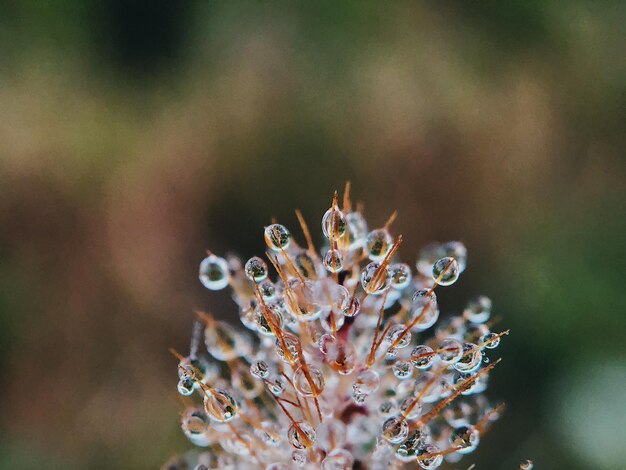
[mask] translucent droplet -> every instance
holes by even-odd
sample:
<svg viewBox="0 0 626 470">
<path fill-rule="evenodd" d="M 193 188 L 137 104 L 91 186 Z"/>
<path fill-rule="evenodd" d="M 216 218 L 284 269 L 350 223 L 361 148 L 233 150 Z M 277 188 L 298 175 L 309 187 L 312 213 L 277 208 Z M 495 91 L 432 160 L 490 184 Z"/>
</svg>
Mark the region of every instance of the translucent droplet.
<svg viewBox="0 0 626 470">
<path fill-rule="evenodd" d="M 294 386 L 300 395 L 307 397 L 319 396 L 324 389 L 325 381 L 323 372 L 315 366 L 308 366 L 308 377 L 304 370 L 300 366 L 295 372 L 293 378 Z"/>
<path fill-rule="evenodd" d="M 453 284 L 458 278 L 460 273 L 457 261 L 453 258 L 449 257 L 445 257 L 438 260 L 433 266 L 432 277 L 439 285 L 446 286 Z"/>
<path fill-rule="evenodd" d="M 420 416 L 422 409 L 422 405 L 418 402 L 416 402 L 416 397 L 407 397 L 400 403 L 400 411 L 405 415 L 407 419 L 411 420 L 416 419 Z"/>
<path fill-rule="evenodd" d="M 255 429 L 255 434 L 260 438 L 262 442 L 271 447 L 277 447 L 281 442 L 281 430 L 280 426 L 276 423 L 272 421 L 263 421 L 260 428 Z"/>
<path fill-rule="evenodd" d="M 413 297 L 410 308 L 410 313 L 412 320 L 418 320 L 414 327 L 417 331 L 423 331 L 433 326 L 436 322 L 439 316 L 439 310 L 436 296 L 433 290 L 429 289 L 421 289 L 416 291 Z"/>
<path fill-rule="evenodd" d="M 194 392 L 195 386 L 195 380 L 190 377 L 184 377 L 179 380 L 178 384 L 177 389 L 180 394 L 184 396 L 190 396 Z"/>
<path fill-rule="evenodd" d="M 477 296 L 469 302 L 463 312 L 463 316 L 469 321 L 475 323 L 484 323 L 490 318 L 492 306 L 491 300 L 485 296 Z"/>
<path fill-rule="evenodd" d="M 393 239 L 385 228 L 372 230 L 367 236 L 366 241 L 366 250 L 371 261 L 382 261 L 389 252 L 393 244 Z"/>
<path fill-rule="evenodd" d="M 259 290 L 265 302 L 269 302 L 277 298 L 277 291 L 276 287 L 274 283 L 268 279 L 266 279 L 259 284 Z"/>
<path fill-rule="evenodd" d="M 461 356 L 457 362 L 452 365 L 458 371 L 465 374 L 471 373 L 476 371 L 480 367 L 482 358 L 482 351 L 475 344 L 471 343 L 463 343 L 463 352 Z"/>
<path fill-rule="evenodd" d="M 365 245 L 365 241 L 368 233 L 368 228 L 364 216 L 359 212 L 351 212 L 346 215 L 346 219 L 348 224 L 348 233 L 347 231 L 349 247 L 354 250 Z"/>
<path fill-rule="evenodd" d="M 534 467 L 534 465 L 532 461 L 530 460 L 526 460 L 520 464 L 520 470 L 532 470 Z"/>
<path fill-rule="evenodd" d="M 456 259 L 459 267 L 459 272 L 462 273 L 466 269 L 467 259 L 467 250 L 463 243 L 456 241 L 445 242 L 441 247 L 444 256 L 449 257 Z"/>
<path fill-rule="evenodd" d="M 201 408 L 187 408 L 181 418 L 181 427 L 185 435 L 194 445 L 203 446 L 207 446 L 211 442 L 207 434 L 210 427 L 209 418 Z"/>
<path fill-rule="evenodd" d="M 416 368 L 421 369 L 428 369 L 432 364 L 435 358 L 436 354 L 432 348 L 428 346 L 424 345 L 419 345 L 412 350 L 411 355 L 411 361 Z"/>
<path fill-rule="evenodd" d="M 267 378 L 269 374 L 269 368 L 268 364 L 264 361 L 255 361 L 250 367 L 250 371 L 252 375 L 256 378 L 261 379 Z"/>
<path fill-rule="evenodd" d="M 410 344 L 411 338 L 412 336 L 410 331 L 407 331 L 405 325 L 399 324 L 394 324 L 388 331 L 385 337 L 385 341 L 390 344 L 399 349 L 404 348 Z"/>
<path fill-rule="evenodd" d="M 380 378 L 379 373 L 371 369 L 365 371 L 360 373 L 353 384 L 353 391 L 358 394 L 368 395 L 374 393 L 378 388 L 380 384 Z"/>
<path fill-rule="evenodd" d="M 481 343 L 484 343 L 485 347 L 489 349 L 495 349 L 500 343 L 500 337 L 497 333 L 490 332 L 481 337 Z"/>
<path fill-rule="evenodd" d="M 313 427 L 308 422 L 301 421 L 291 425 L 288 431 L 288 439 L 292 446 L 300 450 L 311 447 L 315 441 L 316 437 L 316 433 Z"/>
<path fill-rule="evenodd" d="M 458 448 L 457 452 L 461 454 L 467 454 L 475 450 L 479 443 L 480 436 L 478 430 L 470 426 L 462 426 L 454 429 L 450 437 L 450 442 L 452 446 Z"/>
<path fill-rule="evenodd" d="M 267 265 L 261 258 L 257 257 L 251 257 L 246 263 L 244 268 L 246 275 L 251 281 L 256 282 L 260 282 L 267 278 L 268 274 L 268 270 Z"/>
<path fill-rule="evenodd" d="M 284 392 L 285 388 L 285 383 L 282 377 L 278 375 L 270 377 L 266 382 L 268 389 L 272 394 L 276 396 L 280 396 Z"/>
<path fill-rule="evenodd" d="M 338 448 L 329 453 L 324 459 L 321 464 L 321 470 L 349 470 L 353 468 L 354 459 L 351 453 L 345 449 Z"/>
<path fill-rule="evenodd" d="M 382 432 L 382 437 L 386 440 L 392 444 L 397 444 L 403 441 L 408 436 L 409 428 L 408 424 L 404 418 L 400 416 L 394 416 L 389 418 L 383 423 Z"/>
<path fill-rule="evenodd" d="M 346 441 L 347 433 L 346 425 L 342 422 L 336 419 L 329 419 L 320 424 L 317 430 L 317 436 L 316 443 L 317 447 L 329 453 L 332 449 L 342 447 Z"/>
<path fill-rule="evenodd" d="M 304 451 L 293 451 L 291 455 L 291 459 L 294 464 L 298 467 L 302 467 L 305 466 L 308 461 L 308 457 Z"/>
<path fill-rule="evenodd" d="M 343 325 L 345 321 L 345 316 L 340 313 L 335 313 L 335 310 L 332 310 L 325 312 L 320 315 L 320 324 L 325 331 L 331 332 L 335 332 L 340 329 Z"/>
<path fill-rule="evenodd" d="M 443 456 L 439 448 L 433 445 L 424 445 L 418 447 L 417 454 L 417 462 L 423 469 L 427 470 L 431 470 L 435 469 L 440 466 L 443 461 Z"/>
<path fill-rule="evenodd" d="M 440 243 L 432 243 L 427 245 L 420 250 L 419 257 L 417 262 L 416 267 L 421 274 L 427 277 L 431 276 L 432 272 L 433 266 L 437 260 L 445 256 L 445 254 Z"/>
<path fill-rule="evenodd" d="M 360 302 L 356 296 L 350 296 L 350 302 L 348 308 L 344 311 L 344 315 L 347 317 L 353 317 L 357 315 L 360 311 Z"/>
<path fill-rule="evenodd" d="M 381 416 L 388 416 L 392 414 L 396 414 L 398 409 L 398 406 L 396 402 L 392 400 L 388 400 L 381 403 L 378 408 L 378 411 Z"/>
<path fill-rule="evenodd" d="M 247 356 L 251 351 L 251 344 L 249 340 L 230 325 L 220 321 L 214 321 L 212 325 L 205 328 L 205 342 L 208 352 L 218 360 L 227 361 L 240 357 Z"/>
<path fill-rule="evenodd" d="M 302 277 L 308 280 L 314 280 L 318 278 L 318 275 L 315 262 L 308 252 L 302 251 L 295 255 L 294 264 L 300 273 Z"/>
<path fill-rule="evenodd" d="M 371 262 L 361 271 L 361 284 L 364 290 L 369 294 L 374 295 L 383 293 L 391 284 L 391 276 L 388 267 L 382 267 L 378 262 Z"/>
<path fill-rule="evenodd" d="M 293 363 L 298 360 L 299 355 L 299 351 L 301 347 L 299 338 L 295 335 L 287 332 L 282 332 L 282 338 L 277 338 L 275 343 L 276 347 L 276 351 L 278 355 L 284 362 L 289 363 Z"/>
<path fill-rule="evenodd" d="M 391 283 L 392 287 L 396 289 L 401 290 L 407 287 L 411 282 L 411 272 L 410 268 L 407 264 L 403 263 L 397 263 L 391 265 L 389 269 L 391 277 Z"/>
<path fill-rule="evenodd" d="M 205 411 L 210 418 L 221 423 L 227 422 L 233 419 L 237 414 L 239 410 L 239 406 L 236 400 L 227 391 L 219 389 L 214 389 L 209 392 L 205 393 L 204 404 Z"/>
<path fill-rule="evenodd" d="M 424 403 L 431 403 L 440 399 L 442 391 L 442 383 L 436 379 L 436 376 L 431 372 L 425 371 L 417 375 L 414 384 L 413 395 L 422 397 L 419 399 Z"/>
<path fill-rule="evenodd" d="M 392 367 L 394 375 L 399 379 L 403 380 L 409 378 L 412 374 L 413 370 L 413 366 L 411 362 L 407 360 L 408 361 L 397 361 Z"/>
<path fill-rule="evenodd" d="M 276 331 L 282 329 L 283 323 L 283 317 L 277 310 L 269 308 L 267 305 L 259 304 L 255 307 L 254 318 L 257 331 L 266 336 L 274 336 Z"/>
<path fill-rule="evenodd" d="M 315 282 L 306 280 L 304 283 L 299 279 L 293 279 L 289 281 L 289 288 L 285 292 L 285 305 L 288 311 L 294 315 L 298 319 L 302 321 L 312 321 L 318 318 L 322 309 L 320 305 L 317 301 L 316 295 Z"/>
<path fill-rule="evenodd" d="M 328 350 L 328 346 L 334 342 L 336 338 L 332 335 L 328 333 L 325 334 L 322 334 L 319 338 L 318 342 L 318 346 L 320 350 L 323 354 L 327 354 Z"/>
<path fill-rule="evenodd" d="M 325 237 L 330 240 L 331 239 L 337 241 L 343 236 L 346 230 L 347 224 L 344 214 L 337 208 L 331 208 L 327 210 L 322 219 L 322 230 Z"/>
<path fill-rule="evenodd" d="M 199 278 L 201 282 L 207 289 L 214 290 L 220 290 L 226 287 L 229 282 L 229 275 L 228 266 L 225 259 L 214 255 L 210 255 L 202 260 L 199 270 Z"/>
<path fill-rule="evenodd" d="M 323 261 L 324 266 L 329 272 L 334 273 L 340 272 L 343 268 L 343 257 L 340 251 L 335 249 L 329 249 L 324 256 Z"/>
<path fill-rule="evenodd" d="M 443 341 L 439 346 L 438 350 L 438 354 L 443 363 L 448 364 L 452 364 L 459 360 L 463 352 L 463 345 L 457 339 L 448 338 Z"/>
<path fill-rule="evenodd" d="M 337 339 L 327 344 L 327 349 L 326 358 L 328 365 L 341 375 L 347 375 L 351 374 L 356 366 L 355 352 L 355 348 L 350 342 Z"/>
<path fill-rule="evenodd" d="M 280 224 L 273 224 L 265 228 L 264 235 L 265 241 L 267 245 L 271 250 L 276 251 L 286 250 L 289 247 L 291 235 L 287 228 Z"/>
</svg>

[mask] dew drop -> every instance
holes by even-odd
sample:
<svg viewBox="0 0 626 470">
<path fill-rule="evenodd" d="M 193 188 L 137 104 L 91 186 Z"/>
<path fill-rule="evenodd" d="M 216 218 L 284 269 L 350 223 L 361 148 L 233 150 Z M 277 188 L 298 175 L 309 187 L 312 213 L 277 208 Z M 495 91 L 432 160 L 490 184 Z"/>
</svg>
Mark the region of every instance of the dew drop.
<svg viewBox="0 0 626 470">
<path fill-rule="evenodd" d="M 453 258 L 449 257 L 445 257 L 440 259 L 434 264 L 432 272 L 432 277 L 439 285 L 446 286 L 453 284 L 459 278 L 459 269 L 457 261 Z"/>
<path fill-rule="evenodd" d="M 202 260 L 199 270 L 199 278 L 201 282 L 207 289 L 214 290 L 220 290 L 226 287 L 229 282 L 229 275 L 228 266 L 226 260 L 220 257 L 211 254 Z"/>
</svg>

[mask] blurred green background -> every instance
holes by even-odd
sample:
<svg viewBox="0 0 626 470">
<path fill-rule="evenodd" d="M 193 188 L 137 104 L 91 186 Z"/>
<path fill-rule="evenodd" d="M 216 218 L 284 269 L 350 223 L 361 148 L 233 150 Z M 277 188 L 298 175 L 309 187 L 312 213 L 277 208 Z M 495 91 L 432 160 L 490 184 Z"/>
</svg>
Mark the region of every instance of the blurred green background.
<svg viewBox="0 0 626 470">
<path fill-rule="evenodd" d="M 234 2 L 89 1 L 37 2 L 7 0 L 0 7 L 0 366 L 0 468 L 154 468 L 190 446 L 179 431 L 175 363 L 166 348 L 186 349 L 194 309 L 203 308 L 235 321 L 236 312 L 227 295 L 205 291 L 197 280 L 197 267 L 206 247 L 220 254 L 232 249 L 246 257 L 263 250 L 262 227 L 273 217 L 295 228 L 294 208 L 301 208 L 310 225 L 316 226 L 333 193 L 350 178 L 354 196 L 364 202 L 370 225 L 382 224 L 395 208 L 400 212 L 393 229 L 405 236 L 400 255 L 413 264 L 420 246 L 434 240 L 462 239 L 469 248 L 469 267 L 459 282 L 440 296 L 444 312 L 458 310 L 473 293 L 488 294 L 510 335 L 498 350 L 504 360 L 492 377 L 489 396 L 509 407 L 463 468 L 511 469 L 531 457 L 539 468 L 623 469 L 626 389 L 625 290 L 626 171 L 623 158 L 626 87 L 624 52 L 625 3 L 569 1 L 393 2 L 348 1 Z"/>
</svg>

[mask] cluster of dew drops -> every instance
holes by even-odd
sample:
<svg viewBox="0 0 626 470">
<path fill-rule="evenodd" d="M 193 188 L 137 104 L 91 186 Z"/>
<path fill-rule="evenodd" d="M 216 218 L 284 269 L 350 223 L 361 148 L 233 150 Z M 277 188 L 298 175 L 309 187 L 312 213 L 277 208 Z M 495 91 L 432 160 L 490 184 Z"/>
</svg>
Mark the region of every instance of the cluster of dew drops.
<svg viewBox="0 0 626 470">
<path fill-rule="evenodd" d="M 490 331 L 491 301 L 483 295 L 470 301 L 461 314 L 440 321 L 436 287 L 453 285 L 466 268 L 467 250 L 461 242 L 430 244 L 420 251 L 415 268 L 395 260 L 401 239 L 390 234 L 393 215 L 384 226 L 370 230 L 361 210 L 351 208 L 348 185 L 341 209 L 336 195 L 320 222 L 326 245 L 319 253 L 314 247 L 308 227 L 297 210 L 305 244 L 298 244 L 286 226 L 275 223 L 265 228 L 266 260 L 255 256 L 244 263 L 235 257 L 223 258 L 211 253 L 201 262 L 199 277 L 203 285 L 213 291 L 230 287 L 246 332 L 199 311 L 192 338 L 190 355 L 178 357 L 179 394 L 199 397 L 203 405 L 191 404 L 182 412 L 182 429 L 192 443 L 204 449 L 172 459 L 166 469 L 257 468 L 276 470 L 296 468 L 333 470 L 416 467 L 435 469 L 445 461 L 456 462 L 476 449 L 487 426 L 499 416 L 500 408 L 491 406 L 483 395 L 490 371 L 498 361 L 490 361 L 486 352 L 497 347 L 503 334 Z"/>
</svg>

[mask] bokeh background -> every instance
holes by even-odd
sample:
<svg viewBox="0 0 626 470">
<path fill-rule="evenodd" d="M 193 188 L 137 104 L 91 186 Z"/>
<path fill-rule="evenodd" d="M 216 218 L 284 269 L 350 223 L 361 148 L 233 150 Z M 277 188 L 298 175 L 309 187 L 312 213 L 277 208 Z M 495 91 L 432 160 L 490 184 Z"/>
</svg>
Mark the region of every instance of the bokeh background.
<svg viewBox="0 0 626 470">
<path fill-rule="evenodd" d="M 511 469 L 531 457 L 539 468 L 623 469 L 626 389 L 625 288 L 626 173 L 623 159 L 626 77 L 623 52 L 626 3 L 615 1 L 370 2 L 85 1 L 41 2 L 7 0 L 0 9 L 0 468 L 157 468 L 170 457 L 191 447 L 179 432 L 175 361 L 166 348 L 186 349 L 195 308 L 203 308 L 236 322 L 236 313 L 226 294 L 206 292 L 197 280 L 197 266 L 207 248 L 222 254 L 231 248 L 246 257 L 263 251 L 262 228 L 273 217 L 294 228 L 296 206 L 315 227 L 333 192 L 350 179 L 372 225 L 383 223 L 395 208 L 400 212 L 393 229 L 404 235 L 402 258 L 414 262 L 419 247 L 433 240 L 461 239 L 469 247 L 469 268 L 458 283 L 439 297 L 446 312 L 458 311 L 472 293 L 488 294 L 510 335 L 499 349 L 505 360 L 493 375 L 489 396 L 509 406 L 477 451 L 462 462 L 489 469 Z"/>
</svg>

